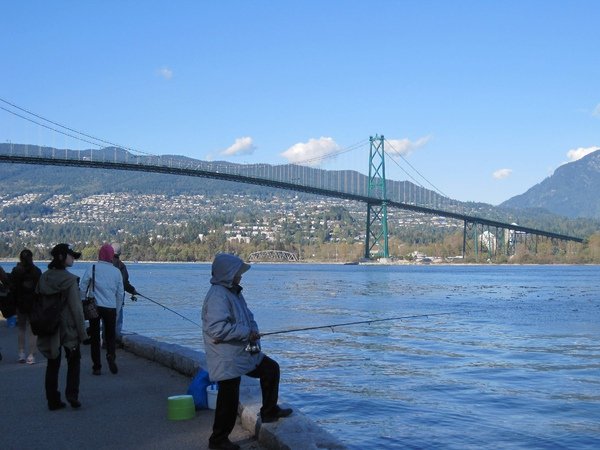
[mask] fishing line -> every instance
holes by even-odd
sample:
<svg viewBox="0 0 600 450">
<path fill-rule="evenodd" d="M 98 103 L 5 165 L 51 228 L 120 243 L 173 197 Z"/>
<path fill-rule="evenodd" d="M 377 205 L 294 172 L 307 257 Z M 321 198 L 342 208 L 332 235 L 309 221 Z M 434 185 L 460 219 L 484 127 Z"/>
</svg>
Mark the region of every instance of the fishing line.
<svg viewBox="0 0 600 450">
<path fill-rule="evenodd" d="M 335 328 L 339 327 L 363 324 L 369 324 L 388 321 L 400 320 L 449 315 L 458 314 L 455 312 L 444 312 L 442 313 L 436 313 L 401 316 L 379 319 L 374 319 L 341 323 L 290 329 L 263 333 L 260 333 L 260 337 L 279 334 L 283 334 L 304 331 L 329 328 L 333 332 Z M 190 322 L 199 327 L 203 327 L 200 324 L 194 321 L 174 310 L 136 291 L 136 295 L 150 301 L 163 308 L 172 312 L 182 318 Z M 466 314 L 476 312 L 487 311 L 485 310 L 471 310 L 463 312 Z"/>
<path fill-rule="evenodd" d="M 445 312 L 443 313 L 421 314 L 417 315 L 401 316 L 388 318 L 367 320 L 333 324 L 292 329 L 270 332 L 264 333 L 260 333 L 261 338 L 263 336 L 296 332 L 311 330 L 328 328 L 334 331 L 334 328 L 338 327 L 362 324 L 370 324 L 379 322 L 408 319 L 426 317 L 438 316 L 458 314 L 454 312 Z M 470 311 L 466 311 L 465 314 L 475 312 L 486 311 L 484 310 L 472 310 Z"/>
<path fill-rule="evenodd" d="M 165 309 L 170 311 L 184 319 L 190 322 L 199 327 L 201 327 L 202 326 L 198 323 L 192 320 L 172 309 L 148 297 L 138 292 L 137 291 L 135 295 L 136 295 L 150 301 L 155 304 L 164 308 Z"/>
</svg>

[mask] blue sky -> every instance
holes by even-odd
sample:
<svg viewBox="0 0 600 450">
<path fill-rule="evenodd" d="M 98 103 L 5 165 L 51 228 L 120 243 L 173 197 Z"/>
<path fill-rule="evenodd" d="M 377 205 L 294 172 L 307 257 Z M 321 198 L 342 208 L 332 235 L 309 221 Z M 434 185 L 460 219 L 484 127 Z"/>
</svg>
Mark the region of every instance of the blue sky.
<svg viewBox="0 0 600 450">
<path fill-rule="evenodd" d="M 401 152 L 404 159 L 450 198 L 498 204 L 542 181 L 561 165 L 600 147 L 600 1 L 425 1 L 168 1 L 37 1 L 3 2 L 0 11 L 3 24 L 0 30 L 0 98 L 50 120 L 104 140 L 152 154 L 180 154 L 205 160 L 276 164 L 313 160 L 322 154 L 339 152 L 380 133 L 389 141 L 388 153 Z M 71 148 L 90 148 L 89 144 L 46 130 L 0 108 L 0 141 Z M 368 143 L 320 165 L 326 169 L 368 170 Z M 401 158 L 398 166 L 387 160 L 387 178 L 406 179 Z M 0 107 L 18 111 L 2 101 Z"/>
</svg>

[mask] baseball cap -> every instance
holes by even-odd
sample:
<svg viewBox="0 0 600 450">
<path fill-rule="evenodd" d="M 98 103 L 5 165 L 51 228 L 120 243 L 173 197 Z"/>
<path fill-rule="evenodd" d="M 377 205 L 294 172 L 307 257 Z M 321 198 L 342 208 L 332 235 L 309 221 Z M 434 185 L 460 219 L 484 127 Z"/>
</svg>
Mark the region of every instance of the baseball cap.
<svg viewBox="0 0 600 450">
<path fill-rule="evenodd" d="M 115 242 L 111 244 L 112 248 L 113 246 L 114 254 L 117 255 L 117 256 L 121 254 L 122 249 L 120 244 Z"/>
<path fill-rule="evenodd" d="M 56 245 L 50 252 L 53 257 L 57 257 L 58 255 L 62 255 L 66 256 L 67 254 L 71 255 L 75 259 L 79 259 L 81 255 L 81 253 L 73 250 L 71 244 L 62 243 L 57 245 Z"/>
</svg>

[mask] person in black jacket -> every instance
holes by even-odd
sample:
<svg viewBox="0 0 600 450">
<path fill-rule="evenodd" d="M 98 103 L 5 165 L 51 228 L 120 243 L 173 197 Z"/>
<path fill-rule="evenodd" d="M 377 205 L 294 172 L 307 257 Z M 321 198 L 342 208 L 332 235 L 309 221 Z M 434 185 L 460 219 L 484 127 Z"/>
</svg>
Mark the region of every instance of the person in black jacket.
<svg viewBox="0 0 600 450">
<path fill-rule="evenodd" d="M 132 300 L 135 301 L 135 296 L 137 292 L 134 286 L 130 283 L 128 271 L 126 265 L 119 259 L 122 251 L 122 246 L 118 243 L 112 243 L 111 245 L 114 251 L 113 265 L 120 270 L 123 279 L 124 291 L 132 295 Z M 123 314 L 124 313 L 125 297 L 123 297 L 123 303 L 118 315 L 116 325 L 116 342 L 119 347 L 123 347 L 122 338 Z"/>
<path fill-rule="evenodd" d="M 31 329 L 29 318 L 35 296 L 35 290 L 42 272 L 33 262 L 33 253 L 28 249 L 23 249 L 19 256 L 20 261 L 13 269 L 9 277 L 11 286 L 16 300 L 17 313 L 19 362 L 21 363 L 34 364 L 37 340 Z M 25 351 L 27 342 L 29 351 L 27 358 Z"/>
</svg>

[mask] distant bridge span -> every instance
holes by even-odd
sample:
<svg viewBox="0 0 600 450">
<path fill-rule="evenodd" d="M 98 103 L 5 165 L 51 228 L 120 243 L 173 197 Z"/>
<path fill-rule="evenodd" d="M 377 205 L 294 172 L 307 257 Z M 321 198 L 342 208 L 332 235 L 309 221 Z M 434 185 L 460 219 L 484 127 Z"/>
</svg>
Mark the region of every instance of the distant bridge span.
<svg viewBox="0 0 600 450">
<path fill-rule="evenodd" d="M 264 251 L 259 251 L 251 253 L 248 258 L 248 262 L 263 261 L 276 261 L 295 262 L 299 261 L 297 256 L 293 253 L 285 251 L 277 250 L 266 250 Z"/>
<path fill-rule="evenodd" d="M 174 162 L 168 157 L 146 156 L 142 157 L 134 156 L 124 153 L 117 154 L 117 148 L 113 160 L 100 159 L 90 150 L 79 151 L 42 148 L 37 155 L 25 155 L 17 153 L 0 153 L 0 162 L 19 164 L 47 165 L 146 172 L 206 178 L 257 185 L 365 203 L 369 208 L 375 206 L 384 206 L 463 221 L 463 258 L 466 252 L 467 229 L 471 228 L 474 233 L 475 251 L 477 255 L 479 245 L 477 235 L 480 228 L 481 234 L 494 227 L 497 235 L 504 235 L 507 246 L 514 246 L 520 234 L 526 239 L 527 235 L 539 236 L 560 241 L 584 242 L 582 238 L 521 226 L 445 210 L 411 204 L 403 202 L 370 197 L 361 192 L 349 192 L 279 179 L 257 176 L 263 170 L 273 176 L 273 170 L 280 170 L 274 176 L 297 180 L 302 178 L 293 178 L 291 166 L 287 166 L 288 174 L 283 169 L 268 165 L 240 166 L 236 168 L 239 172 L 245 171 L 251 174 L 234 173 L 218 170 L 223 167 L 216 163 L 195 162 L 183 165 L 180 160 Z M 300 172 L 305 179 L 311 179 L 310 168 L 295 166 L 292 168 Z"/>
<path fill-rule="evenodd" d="M 115 161 L 38 156 L 24 156 L 0 154 L 0 162 L 19 164 L 50 165 L 94 168 L 101 169 L 147 172 L 216 179 L 220 180 L 245 183 L 301 192 L 335 198 L 350 200 L 364 203 L 368 205 L 382 205 L 384 200 L 363 195 L 295 183 L 239 174 L 226 173 L 208 169 L 179 167 L 159 164 L 135 163 Z M 463 214 L 395 201 L 388 200 L 384 202 L 387 206 L 415 212 L 440 216 L 460 220 L 466 223 L 476 223 L 484 226 L 500 228 L 519 233 L 527 233 L 554 239 L 583 243 L 583 238 L 574 237 L 546 231 Z"/>
</svg>

